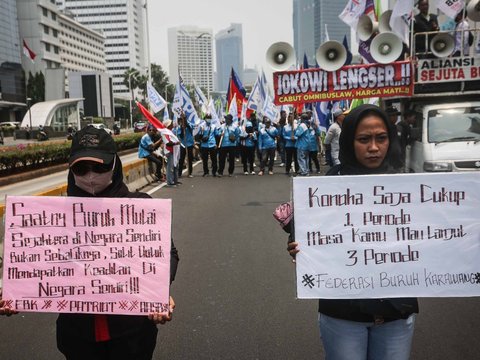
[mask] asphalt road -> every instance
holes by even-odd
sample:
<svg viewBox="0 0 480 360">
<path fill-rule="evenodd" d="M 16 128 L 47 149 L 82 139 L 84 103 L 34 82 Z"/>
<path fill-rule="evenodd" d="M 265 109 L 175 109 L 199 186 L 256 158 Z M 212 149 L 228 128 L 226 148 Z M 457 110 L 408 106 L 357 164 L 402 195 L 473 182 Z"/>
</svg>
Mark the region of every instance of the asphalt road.
<svg viewBox="0 0 480 360">
<path fill-rule="evenodd" d="M 273 359 L 278 360 L 321 359 L 323 354 L 317 324 L 317 301 L 295 300 L 295 269 L 286 251 L 286 235 L 272 218 L 273 208 L 290 197 L 290 179 L 281 173 L 282 168 L 277 168 L 274 176 L 245 176 L 183 179 L 180 188 L 163 188 L 153 194 L 157 198 L 173 198 L 174 215 L 173 226 L 174 239 L 181 258 L 177 275 L 171 291 L 177 305 L 172 322 L 160 328 L 154 359 L 223 359 Z M 411 359 L 466 360 L 480 359 L 480 323 L 479 298 L 466 299 L 421 299 Z M 0 359 L 62 359 L 55 347 L 55 314 L 24 314 L 0 318 L 2 337 L 0 341 Z M 197 175 L 200 170 L 198 165 L 195 170 Z"/>
</svg>

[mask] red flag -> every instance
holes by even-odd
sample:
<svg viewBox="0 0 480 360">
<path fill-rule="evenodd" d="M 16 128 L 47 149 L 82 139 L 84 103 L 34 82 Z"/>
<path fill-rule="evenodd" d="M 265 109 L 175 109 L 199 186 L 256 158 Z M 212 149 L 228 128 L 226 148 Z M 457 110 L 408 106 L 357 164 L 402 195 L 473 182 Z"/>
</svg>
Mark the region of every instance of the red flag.
<svg viewBox="0 0 480 360">
<path fill-rule="evenodd" d="M 26 56 L 33 62 L 36 56 L 36 55 L 27 45 L 24 39 L 23 41 L 23 51 L 25 55 Z"/>
<path fill-rule="evenodd" d="M 159 120 L 152 115 L 141 103 L 137 102 L 136 101 L 137 106 L 140 110 L 145 118 L 156 128 L 160 130 L 158 131 L 163 135 L 167 142 L 180 143 L 179 139 L 173 133 L 170 129 L 166 128 L 164 124 Z"/>
<path fill-rule="evenodd" d="M 236 73 L 232 67 L 231 73 L 227 95 L 227 111 L 230 107 L 230 103 L 236 94 L 238 117 L 241 117 L 241 113 L 243 101 L 248 100 L 246 97 L 246 91 L 242 84 L 240 79 Z"/>
</svg>

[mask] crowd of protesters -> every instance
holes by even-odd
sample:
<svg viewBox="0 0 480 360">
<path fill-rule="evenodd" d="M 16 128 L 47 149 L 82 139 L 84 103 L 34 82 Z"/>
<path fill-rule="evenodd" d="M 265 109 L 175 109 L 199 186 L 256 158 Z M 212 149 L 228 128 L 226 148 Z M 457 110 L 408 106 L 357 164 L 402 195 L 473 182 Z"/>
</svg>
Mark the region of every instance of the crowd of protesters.
<svg viewBox="0 0 480 360">
<path fill-rule="evenodd" d="M 182 183 L 177 179 L 181 178 L 186 168 L 188 177 L 193 177 L 193 162 L 201 159 L 203 167 L 203 177 L 214 176 L 212 177 L 233 176 L 236 162 L 241 162 L 243 175 L 274 175 L 274 161 L 279 160 L 285 174 L 291 176 L 308 176 L 309 174 L 320 173 L 320 163 L 335 165 L 338 155 L 327 146 L 328 152 L 324 152 L 325 146 L 323 140 L 325 136 L 309 111 L 298 114 L 281 111 L 279 120 L 274 123 L 266 116 L 260 119 L 254 112 L 245 120 L 235 122 L 232 115 L 226 115 L 222 122 L 214 122 L 209 114 L 205 115 L 202 122 L 194 127 L 181 115 L 175 127 L 169 119 L 163 123 L 177 138 L 177 142 L 173 143 L 160 134 L 154 126 L 149 126 L 140 143 L 139 150 L 139 158 L 146 158 L 156 165 L 156 180 L 162 182 L 166 181 L 168 186 L 174 187 Z M 342 109 L 333 114 L 335 119 L 345 115 Z M 332 141 L 332 147 L 339 140 L 329 136 L 327 141 Z"/>
</svg>

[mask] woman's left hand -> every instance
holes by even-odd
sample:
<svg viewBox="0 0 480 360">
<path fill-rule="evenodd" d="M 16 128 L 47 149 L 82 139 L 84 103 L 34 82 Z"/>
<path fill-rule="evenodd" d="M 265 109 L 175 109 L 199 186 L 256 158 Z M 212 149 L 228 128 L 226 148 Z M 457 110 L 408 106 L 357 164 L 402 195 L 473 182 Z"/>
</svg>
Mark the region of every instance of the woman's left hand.
<svg viewBox="0 0 480 360">
<path fill-rule="evenodd" d="M 170 296 L 169 302 L 169 306 L 170 308 L 168 313 L 153 313 L 148 315 L 148 318 L 156 324 L 164 324 L 172 320 L 172 314 L 175 307 L 175 303 L 172 296 Z"/>
</svg>

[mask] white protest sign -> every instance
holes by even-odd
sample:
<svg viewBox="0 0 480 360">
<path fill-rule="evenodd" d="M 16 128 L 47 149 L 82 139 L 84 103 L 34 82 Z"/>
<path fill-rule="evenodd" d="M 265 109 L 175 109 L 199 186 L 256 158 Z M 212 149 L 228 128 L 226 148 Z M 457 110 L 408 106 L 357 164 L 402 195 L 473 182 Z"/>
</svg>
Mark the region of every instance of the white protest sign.
<svg viewBox="0 0 480 360">
<path fill-rule="evenodd" d="M 362 176 L 337 176 L 298 178 L 293 179 L 295 236 L 300 251 L 297 255 L 297 294 L 299 298 L 333 298 L 455 297 L 480 296 L 480 177 L 477 172 L 468 173 Z"/>
<path fill-rule="evenodd" d="M 96 198 L 9 196 L 6 202 L 3 285 L 3 298 L 9 306 L 21 311 L 77 313 L 95 313 L 137 315 L 168 311 L 169 296 L 171 231 L 171 199 Z"/>
</svg>

